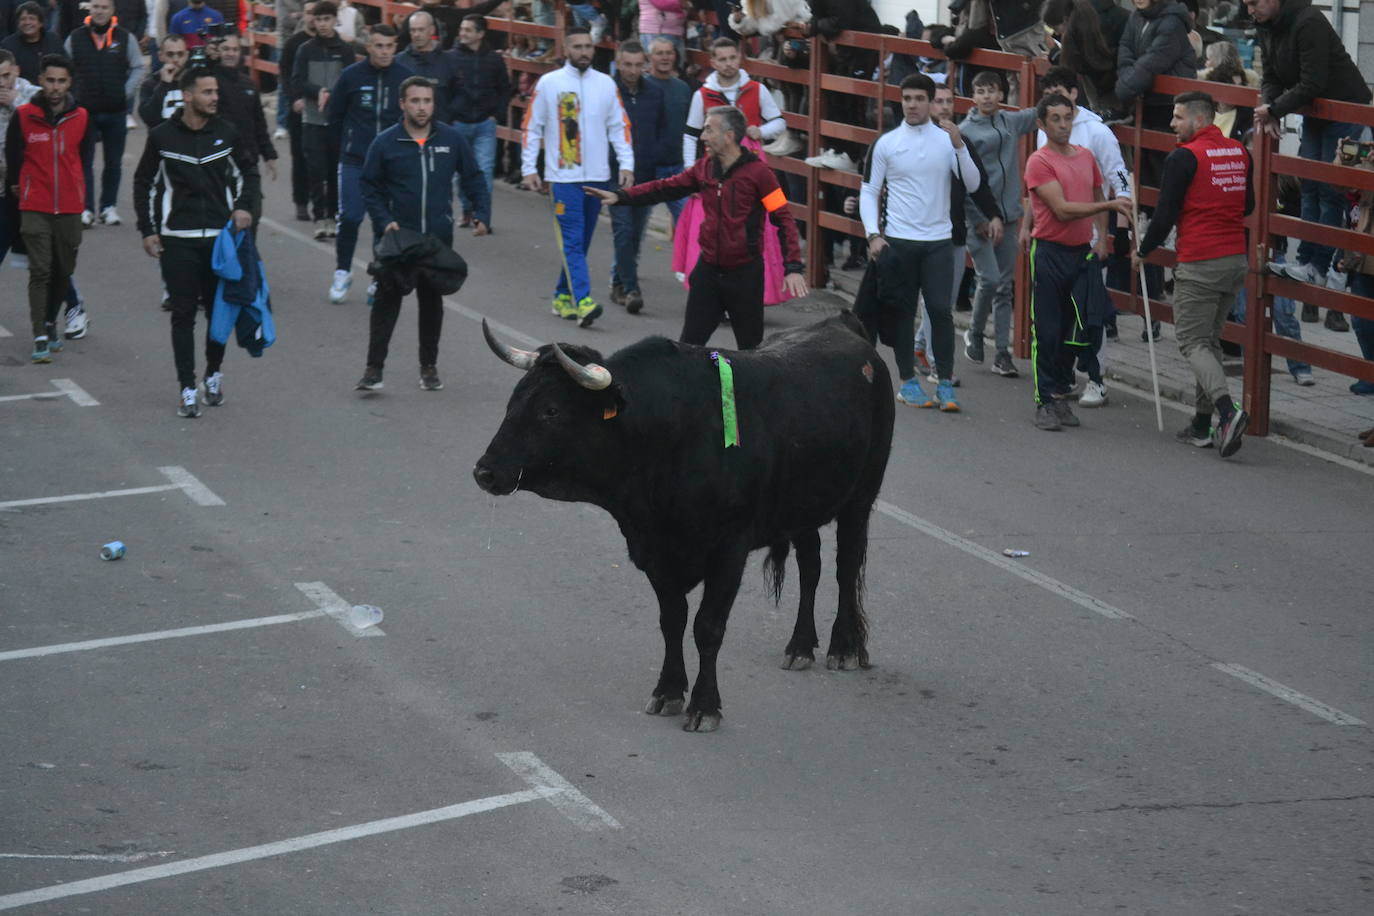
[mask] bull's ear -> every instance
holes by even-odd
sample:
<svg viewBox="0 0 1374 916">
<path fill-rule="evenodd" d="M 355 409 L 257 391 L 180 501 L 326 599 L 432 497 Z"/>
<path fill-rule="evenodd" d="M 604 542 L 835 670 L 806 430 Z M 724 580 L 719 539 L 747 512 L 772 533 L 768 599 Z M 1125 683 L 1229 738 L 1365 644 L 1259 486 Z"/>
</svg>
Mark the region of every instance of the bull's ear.
<svg viewBox="0 0 1374 916">
<path fill-rule="evenodd" d="M 604 392 L 602 403 L 602 420 L 610 420 L 615 418 L 625 411 L 627 404 L 623 386 L 618 382 L 614 382 Z"/>
</svg>

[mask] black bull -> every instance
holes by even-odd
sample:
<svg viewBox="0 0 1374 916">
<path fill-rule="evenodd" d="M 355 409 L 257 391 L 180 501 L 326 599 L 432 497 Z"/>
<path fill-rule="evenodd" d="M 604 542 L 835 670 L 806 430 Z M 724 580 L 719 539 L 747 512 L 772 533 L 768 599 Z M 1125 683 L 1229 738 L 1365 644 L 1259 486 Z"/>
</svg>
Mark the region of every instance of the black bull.
<svg viewBox="0 0 1374 916">
<path fill-rule="evenodd" d="M 777 591 L 790 544 L 796 547 L 802 599 L 783 667 L 808 667 L 818 646 L 813 611 L 820 570 L 820 526 L 836 521 L 839 602 L 826 659 L 829 668 L 868 667 L 867 630 L 861 599 L 869 517 L 882 483 L 892 440 L 894 405 L 889 374 L 856 318 L 847 313 L 770 337 L 755 351 L 720 351 L 733 366 L 740 444 L 724 448 L 720 375 L 709 350 L 654 336 L 605 358 L 577 345 L 545 345 L 536 353 L 499 344 L 484 323 L 486 338 L 496 355 L 527 372 L 512 394 L 502 425 L 473 471 L 479 486 L 496 495 L 523 489 L 551 499 L 593 503 L 613 515 L 626 539 L 631 561 L 648 576 L 659 603 L 666 657 L 646 712 L 674 716 L 682 711 L 687 681 L 682 645 L 688 616 L 687 593 L 705 582 L 693 630 L 701 663 L 683 728 L 707 732 L 719 726 L 721 704 L 716 675 L 717 656 L 750 551 L 767 547 Z"/>
</svg>

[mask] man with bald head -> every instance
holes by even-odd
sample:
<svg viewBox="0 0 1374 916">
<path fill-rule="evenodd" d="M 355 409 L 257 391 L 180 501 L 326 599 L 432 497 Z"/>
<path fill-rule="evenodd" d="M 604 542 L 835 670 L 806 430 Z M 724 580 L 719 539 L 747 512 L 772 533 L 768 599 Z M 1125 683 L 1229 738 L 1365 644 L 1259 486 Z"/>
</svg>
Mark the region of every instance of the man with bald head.
<svg viewBox="0 0 1374 916">
<path fill-rule="evenodd" d="M 452 57 L 442 50 L 437 32 L 438 24 L 433 14 L 422 8 L 407 17 L 405 26 L 408 43 L 403 51 L 397 55 L 397 61 L 416 75 L 423 76 L 434 82 L 434 113 L 438 120 L 445 121 L 449 120 L 448 105 L 451 97 L 454 72 Z"/>
</svg>

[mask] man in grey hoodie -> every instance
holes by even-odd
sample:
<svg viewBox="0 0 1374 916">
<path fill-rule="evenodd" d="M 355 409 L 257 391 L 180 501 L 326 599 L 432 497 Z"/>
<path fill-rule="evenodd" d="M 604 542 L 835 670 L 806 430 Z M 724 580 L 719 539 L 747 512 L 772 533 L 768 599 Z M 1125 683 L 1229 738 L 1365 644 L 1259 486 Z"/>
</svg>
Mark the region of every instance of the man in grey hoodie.
<svg viewBox="0 0 1374 916">
<path fill-rule="evenodd" d="M 1035 108 L 1010 113 L 1000 109 L 1003 96 L 1002 76 L 994 71 L 982 71 L 973 80 L 974 105 L 960 126 L 960 134 L 980 158 L 986 173 L 986 181 L 1006 220 L 986 220 L 970 199 L 966 204 L 971 231 L 966 242 L 977 280 L 971 324 L 965 335 L 965 353 L 974 363 L 983 361 L 983 336 L 989 314 L 993 314 L 996 352 L 991 371 L 1001 376 L 1014 377 L 1018 374 L 1009 352 L 1013 309 L 1013 280 L 1018 244 L 1016 229 L 1022 216 L 1022 188 L 1018 139 L 1037 130 Z"/>
</svg>

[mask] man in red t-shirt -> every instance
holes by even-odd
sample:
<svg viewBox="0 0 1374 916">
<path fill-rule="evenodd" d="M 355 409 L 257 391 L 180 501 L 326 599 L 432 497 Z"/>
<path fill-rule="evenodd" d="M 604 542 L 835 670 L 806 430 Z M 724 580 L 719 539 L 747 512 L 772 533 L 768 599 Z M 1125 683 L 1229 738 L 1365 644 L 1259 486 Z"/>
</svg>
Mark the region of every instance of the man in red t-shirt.
<svg viewBox="0 0 1374 916">
<path fill-rule="evenodd" d="M 1077 339 L 1085 323 L 1071 294 L 1083 270 L 1100 265 L 1108 251 L 1107 214 L 1114 211 L 1129 216 L 1132 202 L 1126 198 L 1103 199 L 1101 173 L 1090 150 L 1069 143 L 1075 110 L 1072 101 L 1060 94 L 1045 95 L 1037 107 L 1037 118 L 1048 142 L 1029 157 L 1023 178 L 1030 193 L 1032 298 L 1032 366 L 1037 407 L 1034 425 L 1047 431 L 1080 425 L 1065 397 L 1072 386 L 1075 351 L 1066 342 Z"/>
</svg>

